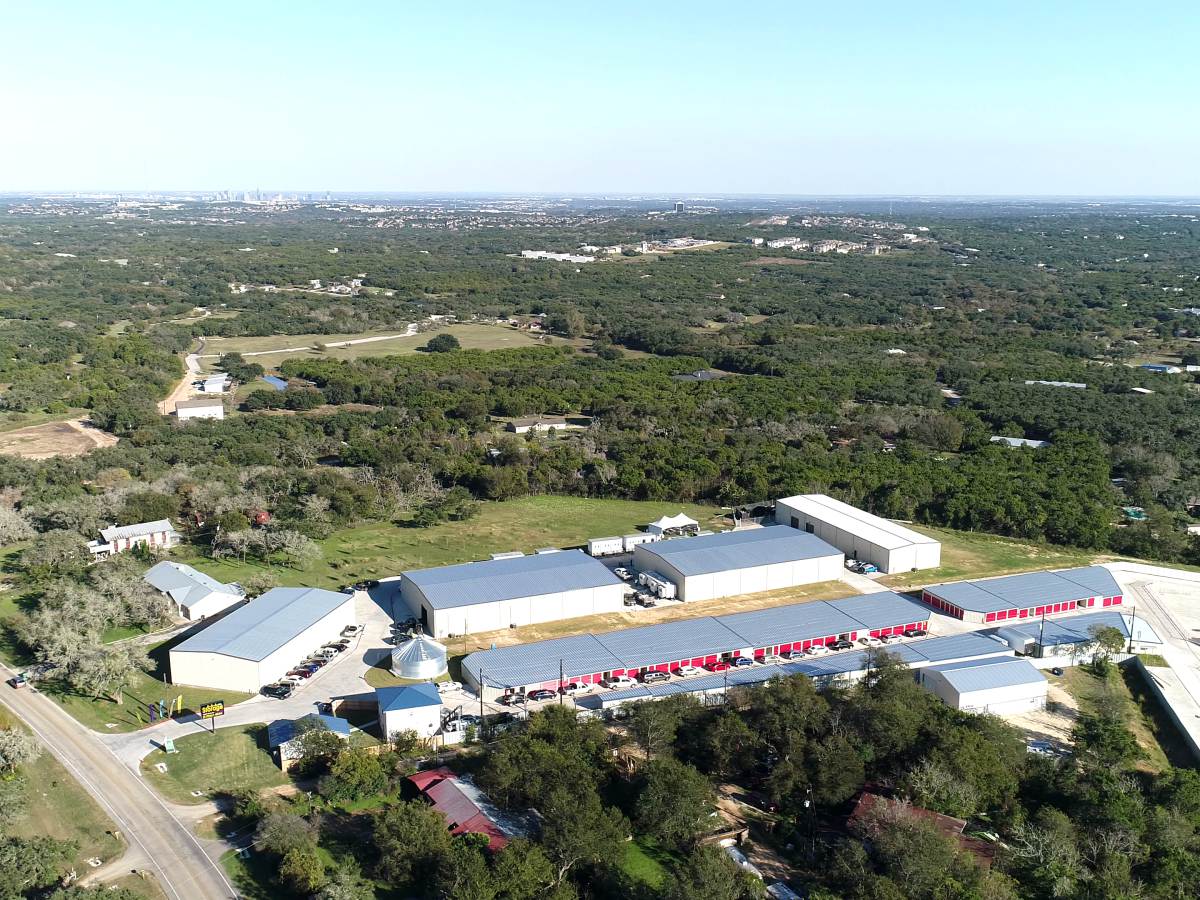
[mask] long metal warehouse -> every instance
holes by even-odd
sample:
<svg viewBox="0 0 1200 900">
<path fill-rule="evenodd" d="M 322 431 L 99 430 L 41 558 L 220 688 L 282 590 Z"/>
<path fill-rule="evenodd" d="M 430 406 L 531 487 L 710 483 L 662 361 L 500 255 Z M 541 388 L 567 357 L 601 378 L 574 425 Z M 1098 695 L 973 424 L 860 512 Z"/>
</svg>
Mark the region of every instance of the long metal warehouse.
<svg viewBox="0 0 1200 900">
<path fill-rule="evenodd" d="M 1047 682 L 1045 676 L 1027 660 L 998 658 L 929 666 L 919 673 L 920 683 L 952 708 L 971 712 L 1001 715 L 1021 713 L 1045 707 L 1047 695 Z"/>
<path fill-rule="evenodd" d="M 844 558 L 841 552 L 813 535 L 787 528 L 770 526 L 665 541 L 635 547 L 633 563 L 638 571 L 658 573 L 674 584 L 680 599 L 691 601 L 767 591 L 837 579 L 841 576 Z"/>
<path fill-rule="evenodd" d="M 613 675 L 638 674 L 649 670 L 674 671 L 685 665 L 699 667 L 742 656 L 760 659 L 770 654 L 804 650 L 811 646 L 927 625 L 929 613 L 922 605 L 895 593 L 870 595 L 870 603 L 853 604 L 868 598 L 848 598 L 844 601 L 815 601 L 727 615 L 683 620 L 599 634 L 588 634 L 475 652 L 463 659 L 464 678 L 477 690 L 483 685 L 486 698 L 540 688 L 557 689 L 562 683 L 598 683 Z M 836 607 L 838 603 L 849 604 L 847 613 Z"/>
<path fill-rule="evenodd" d="M 624 610 L 625 584 L 602 563 L 577 549 L 560 552 L 498 559 L 404 572 L 401 577 L 400 597 L 430 636 L 439 638 Z"/>
<path fill-rule="evenodd" d="M 848 558 L 871 563 L 884 573 L 896 573 L 940 566 L 941 543 L 936 539 L 822 494 L 790 496 L 775 502 L 775 522 L 815 535 L 843 552 Z"/>
<path fill-rule="evenodd" d="M 1118 606 L 1122 603 L 1122 590 L 1108 570 L 1100 565 L 1059 571 L 1043 571 L 975 581 L 967 581 L 929 586 L 921 593 L 924 602 L 945 613 L 968 622 L 997 622 L 1057 614 L 1083 608 Z"/>
<path fill-rule="evenodd" d="M 354 595 L 313 588 L 274 588 L 205 628 L 168 651 L 172 683 L 217 688 L 252 693 L 264 685 L 276 681 L 290 669 L 323 644 L 339 637 L 344 628 L 355 623 Z"/>
</svg>

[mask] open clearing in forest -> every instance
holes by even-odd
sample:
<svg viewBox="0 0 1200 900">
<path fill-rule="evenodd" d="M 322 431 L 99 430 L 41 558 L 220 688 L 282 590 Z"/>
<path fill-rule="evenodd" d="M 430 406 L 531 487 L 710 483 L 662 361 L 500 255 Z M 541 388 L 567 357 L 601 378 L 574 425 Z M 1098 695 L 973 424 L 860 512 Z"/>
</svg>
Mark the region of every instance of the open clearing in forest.
<svg viewBox="0 0 1200 900">
<path fill-rule="evenodd" d="M 540 336 L 508 327 L 469 323 L 435 328 L 412 335 L 401 334 L 402 329 L 343 334 L 311 334 L 259 337 L 207 338 L 201 363 L 204 371 L 210 371 L 221 354 L 232 352 L 252 355 L 247 359 L 270 369 L 291 358 L 350 360 L 365 357 L 416 353 L 436 334 L 445 332 L 456 336 L 464 349 L 490 350 L 534 346 L 544 343 Z M 361 342 L 342 346 L 328 346 L 349 341 Z M 325 346 L 325 350 L 315 350 L 317 343 Z"/>
<path fill-rule="evenodd" d="M 81 456 L 97 448 L 116 445 L 118 438 L 92 426 L 84 419 L 71 419 L 25 427 L 0 433 L 0 453 L 38 460 L 64 456 Z"/>
</svg>

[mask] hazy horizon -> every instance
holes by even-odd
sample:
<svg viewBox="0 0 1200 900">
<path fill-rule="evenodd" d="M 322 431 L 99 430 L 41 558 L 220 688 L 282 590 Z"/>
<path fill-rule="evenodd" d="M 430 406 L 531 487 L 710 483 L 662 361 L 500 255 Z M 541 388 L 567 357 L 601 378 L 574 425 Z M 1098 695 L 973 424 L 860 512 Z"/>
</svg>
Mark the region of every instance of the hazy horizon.
<svg viewBox="0 0 1200 900">
<path fill-rule="evenodd" d="M 414 8 L 368 2 L 336 11 L 316 3 L 207 4 L 203 9 L 130 2 L 101 7 L 70 0 L 51 9 L 26 6 L 9 11 L 0 74 L 8 85 L 0 192 L 15 193 L 243 191 L 267 184 L 311 184 L 300 192 L 508 195 L 628 194 L 802 197 L 1185 198 L 1200 195 L 1195 153 L 1200 127 L 1190 87 L 1200 80 L 1200 61 L 1191 46 L 1200 15 L 1190 3 L 1156 3 L 1153 15 L 1132 16 L 1116 3 L 1013 4 L 991 10 L 941 2 L 908 9 L 878 2 L 825 10 L 768 2 L 740 8 L 709 2 L 564 11 L 556 4 Z"/>
</svg>

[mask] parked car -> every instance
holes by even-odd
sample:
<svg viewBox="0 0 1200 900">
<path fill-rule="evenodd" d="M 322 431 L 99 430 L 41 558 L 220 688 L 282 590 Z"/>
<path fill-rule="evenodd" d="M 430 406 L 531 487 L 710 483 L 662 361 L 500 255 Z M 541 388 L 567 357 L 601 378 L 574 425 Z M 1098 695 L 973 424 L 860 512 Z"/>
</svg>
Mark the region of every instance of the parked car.
<svg viewBox="0 0 1200 900">
<path fill-rule="evenodd" d="M 328 659 L 321 657 L 311 657 L 305 661 L 303 666 L 310 668 L 319 669 L 328 664 Z"/>
<path fill-rule="evenodd" d="M 289 674 L 284 676 L 280 679 L 280 683 L 288 683 L 297 686 L 303 682 L 303 679 L 297 675 Z"/>
<path fill-rule="evenodd" d="M 588 685 L 576 682 L 572 682 L 562 686 L 561 691 L 564 696 L 574 696 L 587 691 Z"/>
<path fill-rule="evenodd" d="M 335 642 L 333 642 L 337 645 L 342 647 L 347 648 L 353 643 L 352 639 L 348 638 L 342 638 Z"/>
<path fill-rule="evenodd" d="M 261 693 L 270 697 L 282 700 L 288 699 L 295 692 L 295 684 L 286 682 L 281 682 L 268 685 L 261 689 Z"/>
<path fill-rule="evenodd" d="M 878 573 L 878 569 L 875 565 L 868 562 L 857 561 L 851 569 L 856 573 L 866 575 Z"/>
<path fill-rule="evenodd" d="M 916 638 L 925 637 L 928 633 L 926 629 L 920 628 L 912 628 L 903 630 L 903 636 L 906 638 Z"/>
<path fill-rule="evenodd" d="M 1031 740 L 1027 742 L 1027 752 L 1037 755 L 1047 756 L 1051 756 L 1055 755 L 1053 746 L 1050 742 L 1043 740 Z"/>
<path fill-rule="evenodd" d="M 289 671 L 287 675 L 306 679 L 310 678 L 315 671 L 315 669 L 300 668 Z"/>
<path fill-rule="evenodd" d="M 881 635 L 879 639 L 881 643 L 886 645 L 888 644 L 899 643 L 901 639 L 899 635 L 893 635 Z"/>
<path fill-rule="evenodd" d="M 669 673 L 659 670 L 650 670 L 641 674 L 641 681 L 646 684 L 657 683 L 668 681 L 670 677 Z"/>
<path fill-rule="evenodd" d="M 851 641 L 844 639 L 840 639 L 829 645 L 831 649 L 839 651 L 853 648 L 853 645 Z"/>
<path fill-rule="evenodd" d="M 362 626 L 358 625 L 351 625 L 344 628 L 341 632 L 343 636 L 350 637 L 357 636 L 362 630 Z"/>
<path fill-rule="evenodd" d="M 453 692 L 454 691 L 461 690 L 463 687 L 462 683 L 455 681 L 447 681 L 443 682 L 438 682 L 436 686 L 439 693 Z"/>
<path fill-rule="evenodd" d="M 323 646 L 322 650 L 327 650 L 331 651 L 335 654 L 343 652 L 348 649 L 346 645 L 336 644 L 328 644 Z"/>
<path fill-rule="evenodd" d="M 681 665 L 672 670 L 673 674 L 684 677 L 693 675 L 699 672 L 699 670 L 696 666 L 689 664 L 681 664 Z"/>
<path fill-rule="evenodd" d="M 8 679 L 7 684 L 14 689 L 19 689 L 27 685 L 27 680 L 23 674 L 18 674 L 12 678 Z"/>
<path fill-rule="evenodd" d="M 319 715 L 333 715 L 333 707 L 331 702 L 325 701 L 320 701 L 315 704 Z"/>
<path fill-rule="evenodd" d="M 640 593 L 636 595 L 636 602 L 640 605 L 646 608 L 652 608 L 656 606 L 657 602 L 653 596 L 645 593 Z"/>
<path fill-rule="evenodd" d="M 705 667 L 708 671 L 715 673 L 723 672 L 729 670 L 731 667 L 730 663 L 723 661 L 718 661 L 705 665 Z"/>
<path fill-rule="evenodd" d="M 310 655 L 310 658 L 314 659 L 323 659 L 327 661 L 335 657 L 340 650 L 336 650 L 328 647 L 323 647 Z"/>
<path fill-rule="evenodd" d="M 1062 677 L 1064 674 L 1064 670 L 1060 667 L 1052 667 L 1050 670 L 1051 674 Z"/>
<path fill-rule="evenodd" d="M 830 649 L 824 645 L 814 644 L 804 651 L 805 654 L 811 657 L 821 656 L 829 653 Z"/>
<path fill-rule="evenodd" d="M 610 688 L 626 687 L 635 684 L 634 680 L 631 676 L 622 674 L 623 675 L 612 675 L 603 682 L 604 686 Z"/>
<path fill-rule="evenodd" d="M 511 693 L 500 696 L 496 701 L 502 704 L 508 706 L 521 705 L 525 700 L 525 695 L 520 693 Z"/>
<path fill-rule="evenodd" d="M 613 570 L 613 574 L 623 581 L 628 581 L 632 579 L 633 575 L 629 570 L 623 567 L 618 567 Z"/>
<path fill-rule="evenodd" d="M 527 693 L 528 700 L 536 702 L 540 702 L 555 699 L 557 696 L 555 692 L 547 689 L 537 689 Z"/>
<path fill-rule="evenodd" d="M 769 652 L 758 658 L 758 661 L 764 664 L 773 664 L 781 662 L 783 658 L 777 654 Z"/>
<path fill-rule="evenodd" d="M 879 638 L 872 636 L 865 636 L 858 639 L 858 643 L 868 647 L 877 647 L 882 645 L 883 641 Z"/>
<path fill-rule="evenodd" d="M 753 658 L 742 656 L 733 658 L 732 663 L 733 667 L 743 667 L 752 666 L 754 662 Z"/>
</svg>

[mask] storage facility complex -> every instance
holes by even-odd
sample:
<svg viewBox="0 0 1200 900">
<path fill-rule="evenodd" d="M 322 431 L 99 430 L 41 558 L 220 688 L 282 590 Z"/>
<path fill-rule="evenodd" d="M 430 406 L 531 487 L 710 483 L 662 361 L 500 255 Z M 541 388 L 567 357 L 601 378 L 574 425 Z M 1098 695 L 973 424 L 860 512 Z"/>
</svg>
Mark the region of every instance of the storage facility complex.
<svg viewBox="0 0 1200 900">
<path fill-rule="evenodd" d="M 626 586 L 602 563 L 577 549 L 560 552 L 521 556 L 404 572 L 400 584 L 400 597 L 428 634 L 435 638 L 480 632 L 622 610 Z"/>
<path fill-rule="evenodd" d="M 313 588 L 276 588 L 216 621 L 169 651 L 172 683 L 255 693 L 262 686 L 276 681 L 308 654 L 323 644 L 339 638 L 343 629 L 355 623 L 354 595 Z"/>
<path fill-rule="evenodd" d="M 935 539 L 825 495 L 811 494 L 790 497 L 775 501 L 775 522 L 811 533 L 844 553 L 847 558 L 871 563 L 886 575 L 940 566 L 941 543 Z"/>
<path fill-rule="evenodd" d="M 809 647 L 926 626 L 930 612 L 919 603 L 896 593 L 883 593 L 828 602 L 817 601 L 720 616 L 687 619 L 599 634 L 586 634 L 475 652 L 462 661 L 463 678 L 477 691 L 482 688 L 486 699 L 543 688 L 554 690 L 567 683 L 594 684 L 619 674 L 635 675 L 650 670 L 670 672 L 685 666 L 705 666 L 743 656 L 759 659 L 776 654 L 803 651 Z M 1011 649 L 989 638 L 979 638 L 1005 654 Z M 852 654 L 836 654 L 839 659 Z"/>
<path fill-rule="evenodd" d="M 929 666 L 920 670 L 918 677 L 921 684 L 952 708 L 970 712 L 1000 715 L 1018 714 L 1045 707 L 1047 693 L 1047 682 L 1043 674 L 1027 660 L 1001 657 Z"/>
<path fill-rule="evenodd" d="M 681 693 L 704 696 L 723 693 L 729 688 L 752 686 L 779 677 L 802 675 L 811 678 L 818 688 L 852 683 L 865 675 L 877 657 L 874 651 L 861 650 L 832 654 L 823 658 L 794 660 L 743 668 L 734 668 L 722 673 L 703 675 L 654 684 L 639 684 L 623 689 L 599 692 L 578 698 L 577 707 L 597 712 L 631 703 L 661 698 Z M 994 659 L 1013 659 L 1012 650 L 999 642 L 980 634 L 965 634 L 923 639 L 887 647 L 885 652 L 913 670 L 934 666 Z"/>
<path fill-rule="evenodd" d="M 922 600 L 947 614 L 967 622 L 986 623 L 1051 615 L 1081 608 L 1116 606 L 1122 604 L 1122 590 L 1108 570 L 1100 566 L 1091 566 L 1053 572 L 1035 572 L 975 581 L 967 581 L 930 586 L 923 589 Z"/>
<path fill-rule="evenodd" d="M 844 558 L 840 551 L 814 535 L 792 529 L 772 526 L 682 538 L 641 545 L 634 549 L 633 565 L 638 571 L 657 573 L 675 585 L 676 594 L 681 600 L 694 601 L 773 590 L 837 579 L 841 576 Z"/>
</svg>

